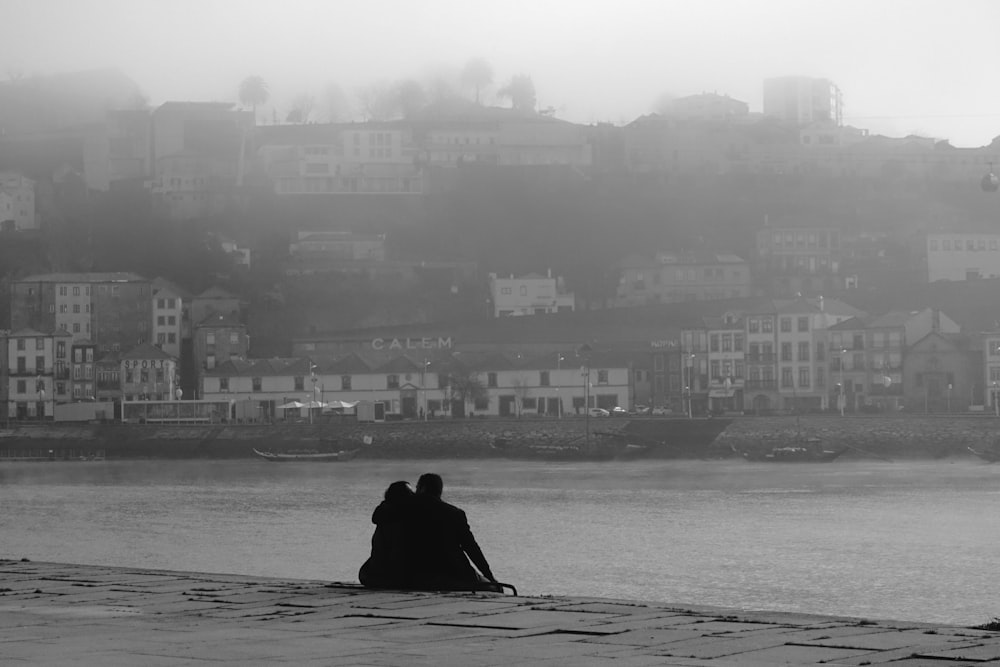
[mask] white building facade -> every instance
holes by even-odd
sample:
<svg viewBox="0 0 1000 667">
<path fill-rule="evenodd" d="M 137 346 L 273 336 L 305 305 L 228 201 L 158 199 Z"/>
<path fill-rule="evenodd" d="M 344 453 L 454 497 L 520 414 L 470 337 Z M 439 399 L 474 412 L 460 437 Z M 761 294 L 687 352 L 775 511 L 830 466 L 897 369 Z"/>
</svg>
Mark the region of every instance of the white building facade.
<svg viewBox="0 0 1000 667">
<path fill-rule="evenodd" d="M 925 250 L 928 283 L 940 280 L 959 281 L 1000 277 L 1000 234 L 974 233 L 954 233 L 927 233 Z"/>
<path fill-rule="evenodd" d="M 0 172 L 0 191 L 4 196 L 0 201 L 0 225 L 12 221 L 15 230 L 30 230 L 38 228 L 35 204 L 35 182 L 19 173 L 9 172 Z"/>
<path fill-rule="evenodd" d="M 519 316 L 571 311 L 575 310 L 575 298 L 573 294 L 566 292 L 562 278 L 553 278 L 550 269 L 546 276 L 535 274 L 528 274 L 518 277 L 502 278 L 490 273 L 489 285 L 494 317 Z"/>
</svg>

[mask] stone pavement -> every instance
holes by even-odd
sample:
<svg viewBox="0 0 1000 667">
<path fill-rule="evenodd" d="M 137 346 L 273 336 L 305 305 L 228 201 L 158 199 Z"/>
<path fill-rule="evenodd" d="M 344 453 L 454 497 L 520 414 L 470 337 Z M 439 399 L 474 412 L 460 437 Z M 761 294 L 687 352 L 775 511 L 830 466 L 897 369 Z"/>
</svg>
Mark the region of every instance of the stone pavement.
<svg viewBox="0 0 1000 667">
<path fill-rule="evenodd" d="M 769 665 L 890 665 L 894 667 L 958 667 L 964 665 L 1000 665 L 1000 633 L 908 623 L 643 603 L 617 600 L 458 593 L 373 592 L 352 584 L 65 564 L 0 560 L 0 665 L 134 665 L 154 667 L 164 665 L 427 665 L 458 666 L 522 665 L 569 666 L 602 665 L 748 666 Z"/>
</svg>

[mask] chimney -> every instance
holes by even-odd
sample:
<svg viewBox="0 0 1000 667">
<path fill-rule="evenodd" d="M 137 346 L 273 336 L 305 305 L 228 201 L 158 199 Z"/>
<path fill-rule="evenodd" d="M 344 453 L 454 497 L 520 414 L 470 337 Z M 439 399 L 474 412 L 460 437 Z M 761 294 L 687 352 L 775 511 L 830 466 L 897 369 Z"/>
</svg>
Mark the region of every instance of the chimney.
<svg viewBox="0 0 1000 667">
<path fill-rule="evenodd" d="M 550 278 L 552 277 L 552 273 L 551 268 L 548 268 L 547 271 L 547 277 Z"/>
<path fill-rule="evenodd" d="M 819 310 L 824 313 L 824 298 L 821 294 L 818 298 L 818 302 Z"/>
</svg>

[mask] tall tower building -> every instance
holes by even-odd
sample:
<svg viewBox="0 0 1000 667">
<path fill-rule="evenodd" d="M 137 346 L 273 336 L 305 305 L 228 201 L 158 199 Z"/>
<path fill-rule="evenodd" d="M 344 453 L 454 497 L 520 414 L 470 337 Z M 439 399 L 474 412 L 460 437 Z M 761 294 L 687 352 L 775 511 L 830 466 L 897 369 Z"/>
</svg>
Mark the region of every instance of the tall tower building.
<svg viewBox="0 0 1000 667">
<path fill-rule="evenodd" d="M 843 120 L 843 102 L 841 90 L 831 81 L 827 79 L 798 76 L 788 76 L 765 79 L 763 86 L 763 115 L 774 117 L 786 122 L 804 125 L 815 123 L 827 123 L 840 126 Z"/>
</svg>

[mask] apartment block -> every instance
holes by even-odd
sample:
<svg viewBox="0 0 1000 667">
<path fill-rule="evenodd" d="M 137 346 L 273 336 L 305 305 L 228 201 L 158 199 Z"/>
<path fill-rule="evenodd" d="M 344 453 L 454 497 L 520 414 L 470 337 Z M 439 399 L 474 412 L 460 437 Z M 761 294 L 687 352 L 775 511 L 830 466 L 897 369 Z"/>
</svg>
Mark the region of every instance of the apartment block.
<svg viewBox="0 0 1000 667">
<path fill-rule="evenodd" d="M 569 311 L 573 311 L 575 307 L 575 299 L 573 294 L 566 291 L 562 277 L 553 277 L 550 269 L 546 275 L 531 273 L 520 276 L 511 275 L 505 278 L 493 273 L 489 274 L 489 288 L 494 317 L 533 315 Z"/>
</svg>

